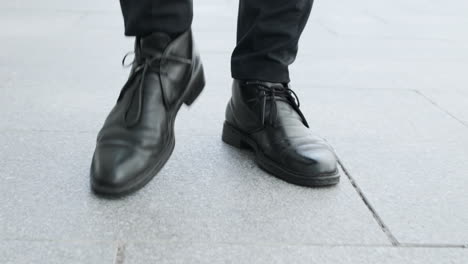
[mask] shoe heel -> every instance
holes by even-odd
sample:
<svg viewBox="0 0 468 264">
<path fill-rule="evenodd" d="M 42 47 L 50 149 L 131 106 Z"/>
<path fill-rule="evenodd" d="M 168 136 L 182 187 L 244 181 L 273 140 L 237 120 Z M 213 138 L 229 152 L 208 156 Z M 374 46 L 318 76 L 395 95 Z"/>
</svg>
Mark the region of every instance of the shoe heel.
<svg viewBox="0 0 468 264">
<path fill-rule="evenodd" d="M 206 83 L 203 70 L 203 68 L 200 64 L 200 68 L 197 74 L 196 75 L 189 84 L 190 85 L 186 88 L 188 89 L 184 102 L 187 106 L 190 106 L 202 92 Z"/>
<path fill-rule="evenodd" d="M 244 149 L 249 148 L 248 144 L 245 143 L 242 139 L 241 135 L 230 125 L 225 122 L 223 128 L 222 138 L 223 142 L 227 143 L 227 144 L 240 149 Z"/>
</svg>

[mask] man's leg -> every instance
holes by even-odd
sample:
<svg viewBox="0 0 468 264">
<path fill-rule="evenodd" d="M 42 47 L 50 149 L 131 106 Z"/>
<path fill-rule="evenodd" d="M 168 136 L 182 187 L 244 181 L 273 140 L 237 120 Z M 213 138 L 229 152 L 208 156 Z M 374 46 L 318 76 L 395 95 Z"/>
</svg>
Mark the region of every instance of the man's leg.
<svg viewBox="0 0 468 264">
<path fill-rule="evenodd" d="M 339 180 L 336 157 L 331 147 L 322 139 L 311 132 L 305 117 L 300 110 L 298 98 L 289 86 L 289 76 L 288 67 L 295 59 L 299 39 L 309 16 L 313 0 L 240 0 L 237 46 L 232 54 L 232 76 L 235 80 L 232 89 L 232 97 L 226 109 L 226 121 L 224 125 L 222 139 L 227 143 L 238 148 L 249 147 L 256 152 L 256 161 L 261 167 L 275 176 L 291 183 L 306 186 L 320 186 L 337 184 Z"/>
<path fill-rule="evenodd" d="M 193 17 L 192 0 L 120 0 L 121 7 L 124 20 L 125 30 L 125 35 L 132 36 L 143 37 L 155 32 L 163 32 L 173 37 L 181 34 L 189 29 L 191 25 Z"/>
<path fill-rule="evenodd" d="M 237 45 L 232 55 L 232 78 L 243 80 L 248 79 L 275 82 L 289 82 L 289 76 L 288 67 L 295 59 L 297 52 L 299 38 L 306 24 L 313 4 L 313 0 L 240 0 L 238 22 L 237 41 Z"/>
<path fill-rule="evenodd" d="M 201 92 L 204 86 L 204 76 L 200 58 L 194 47 L 190 25 L 192 18 L 191 0 L 121 0 L 122 8 L 125 20 L 126 35 L 136 36 L 135 47 L 135 58 L 129 79 L 123 87 L 116 104 L 108 116 L 98 136 L 91 167 L 91 187 L 96 193 L 111 195 L 123 195 L 137 190 L 145 185 L 159 172 L 171 155 L 175 145 L 174 124 L 177 113 L 182 104 L 190 105 Z"/>
</svg>

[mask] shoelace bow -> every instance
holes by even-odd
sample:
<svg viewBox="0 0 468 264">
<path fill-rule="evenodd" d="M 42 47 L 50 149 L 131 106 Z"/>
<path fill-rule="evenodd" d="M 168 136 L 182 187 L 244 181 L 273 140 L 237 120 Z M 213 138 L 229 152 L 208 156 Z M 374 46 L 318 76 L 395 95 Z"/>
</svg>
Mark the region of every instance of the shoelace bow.
<svg viewBox="0 0 468 264">
<path fill-rule="evenodd" d="M 139 59 L 135 57 L 131 64 L 124 64 L 128 56 L 136 53 L 130 52 L 123 57 L 122 62 L 122 67 L 129 67 L 137 64 L 133 70 L 127 82 L 122 89 L 121 93 L 118 100 L 122 98 L 125 92 L 127 92 L 130 88 L 128 87 L 136 87 L 132 93 L 130 100 L 128 102 L 123 119 L 126 126 L 131 127 L 135 126 L 140 121 L 142 113 L 143 105 L 144 81 L 146 77 L 148 70 L 159 74 L 159 75 L 168 73 L 160 71 L 160 66 L 163 60 L 168 61 L 172 61 L 187 64 L 191 64 L 192 62 L 190 59 L 182 58 L 174 56 L 168 55 L 163 56 L 162 54 L 149 57 L 143 59 L 145 60 L 141 63 Z M 137 96 L 137 112 L 135 118 L 129 120 L 129 115 L 135 96 Z M 129 85 L 133 80 L 141 71 L 142 73 L 138 85 L 131 86 Z M 162 87 L 161 78 L 159 78 L 161 88 Z M 164 101 L 164 95 L 163 98 Z"/>
<path fill-rule="evenodd" d="M 261 118 L 263 127 L 265 124 L 265 120 L 267 100 L 271 100 L 270 107 L 269 123 L 273 126 L 275 126 L 277 118 L 277 97 L 286 99 L 286 100 L 293 108 L 299 115 L 303 122 L 306 127 L 310 127 L 309 126 L 306 119 L 300 109 L 300 103 L 299 99 L 297 95 L 289 86 L 275 87 L 270 87 L 262 83 L 258 82 L 246 82 L 247 85 L 254 85 L 260 92 L 260 98 L 262 105 Z M 258 100 L 257 98 L 252 100 Z"/>
</svg>

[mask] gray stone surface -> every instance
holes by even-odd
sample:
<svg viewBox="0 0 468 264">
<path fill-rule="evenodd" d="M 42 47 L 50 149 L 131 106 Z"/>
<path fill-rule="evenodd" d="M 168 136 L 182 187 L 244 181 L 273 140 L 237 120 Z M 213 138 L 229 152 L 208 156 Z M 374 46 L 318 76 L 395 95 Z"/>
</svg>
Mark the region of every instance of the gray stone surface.
<svg viewBox="0 0 468 264">
<path fill-rule="evenodd" d="M 367 263 L 392 264 L 398 263 L 411 264 L 426 264 L 430 263 L 451 264 L 464 264 L 468 258 L 468 250 L 464 249 L 430 248 L 406 248 L 372 247 L 329 246 L 307 245 L 291 245 L 287 246 L 274 244 L 199 244 L 155 242 L 151 243 L 136 243 L 128 245 L 125 255 L 125 260 L 129 263 L 139 264 L 148 263 L 263 263 L 267 264 L 278 263 L 331 264 Z"/>
<path fill-rule="evenodd" d="M 329 91 L 305 91 L 306 96 L 310 96 L 312 104 L 304 105 L 304 110 L 309 116 L 313 116 L 313 124 L 335 147 L 345 166 L 399 241 L 405 243 L 466 244 L 468 240 L 468 212 L 465 207 L 468 202 L 466 192 L 468 181 L 466 174 L 468 167 L 466 162 L 468 155 L 468 128 L 436 107 L 424 97 L 412 91 L 371 90 L 367 89 L 355 90 L 336 89 Z M 317 116 L 312 113 L 323 113 Z M 337 102 L 341 107 L 336 107 Z"/>
<path fill-rule="evenodd" d="M 299 56 L 291 69 L 292 85 L 300 97 L 303 110 L 315 131 L 324 136 L 333 144 L 353 182 L 344 177 L 336 188 L 310 189 L 289 185 L 270 176 L 256 167 L 251 153 L 226 146 L 220 140 L 225 105 L 230 95 L 230 55 L 234 44 L 238 0 L 195 0 L 194 30 L 205 66 L 208 83 L 202 96 L 190 110 L 182 108 L 176 124 L 177 141 L 176 150 L 165 168 L 144 190 L 125 198 L 113 200 L 99 199 L 89 192 L 88 171 L 96 135 L 126 78 L 128 70 L 120 67 L 122 56 L 133 48 L 133 39 L 122 37 L 123 27 L 118 1 L 17 0 L 0 2 L 0 181 L 0 263 L 219 263 L 467 263 L 468 230 L 467 197 L 468 99 L 466 66 L 468 62 L 468 2 L 464 1 L 338 0 L 316 1 L 309 24 L 301 39 Z M 399 242 L 392 246 L 392 236 Z"/>
<path fill-rule="evenodd" d="M 440 108 L 440 110 L 445 111 L 449 115 L 456 119 L 463 124 L 468 127 L 468 89 L 449 89 L 452 87 L 447 87 L 447 89 L 433 90 L 425 90 L 420 93 L 433 103 L 436 106 Z"/>
<path fill-rule="evenodd" d="M 62 241 L 58 242 L 46 241 L 0 241 L 0 262 L 3 264 L 61 264 L 65 263 L 70 264 L 80 264 L 84 263 L 95 264 L 112 263 L 116 255 L 116 243 L 108 242 L 82 242 Z"/>
<path fill-rule="evenodd" d="M 10 239 L 59 239 L 140 240 L 163 239 L 181 241 L 210 241 L 233 242 L 263 241 L 274 243 L 337 243 L 388 244 L 387 239 L 346 179 L 337 188 L 311 189 L 289 185 L 268 175 L 256 167 L 249 153 L 239 151 L 223 144 L 217 136 L 181 136 L 177 138 L 176 150 L 168 164 L 147 188 L 127 198 L 116 200 L 100 200 L 90 193 L 88 183 L 88 171 L 95 135 L 90 133 L 72 134 L 46 132 L 40 133 L 26 133 L 2 133 L 1 144 L 5 149 L 1 157 L 0 175 L 4 175 L 0 189 L 1 209 L 9 213 L 4 216 L 2 237 Z"/>
</svg>

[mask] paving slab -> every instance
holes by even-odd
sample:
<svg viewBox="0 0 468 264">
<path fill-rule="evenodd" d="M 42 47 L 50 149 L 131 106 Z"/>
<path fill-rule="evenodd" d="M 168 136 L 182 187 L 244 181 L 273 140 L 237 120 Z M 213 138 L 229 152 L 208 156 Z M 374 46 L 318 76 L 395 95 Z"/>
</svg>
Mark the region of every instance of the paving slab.
<svg viewBox="0 0 468 264">
<path fill-rule="evenodd" d="M 59 11 L 67 11 L 71 13 L 84 11 L 89 12 L 105 12 L 109 11 L 118 12 L 120 11 L 119 1 L 103 0 L 94 1 L 96 0 L 71 1 L 51 0 L 45 0 L 40 2 L 27 0 L 19 0 L 17 1 L 2 1 L 0 4 L 0 10 L 11 11 L 11 10 L 30 11 Z"/>
<path fill-rule="evenodd" d="M 466 36 L 461 36 L 460 33 L 467 24 L 467 20 L 462 17 L 455 19 L 446 19 L 443 17 L 435 15 L 412 17 L 407 16 L 403 17 L 396 16 L 386 17 L 385 13 L 382 18 L 381 14 L 368 15 L 362 11 L 359 16 L 355 13 L 351 16 L 327 16 L 327 14 L 321 14 L 320 20 L 322 25 L 339 36 L 347 36 L 368 38 L 391 39 L 408 39 L 434 41 L 452 41 L 467 40 Z"/>
<path fill-rule="evenodd" d="M 0 29 L 2 32 L 2 37 L 34 36 L 55 35 L 68 34 L 67 29 L 79 21 L 81 15 L 76 13 L 47 11 L 38 12 L 32 9 L 20 10 L 15 9 L 11 10 L 0 9 Z"/>
<path fill-rule="evenodd" d="M 468 9 L 468 5 L 462 1 L 452 2 L 450 6 L 436 1 L 394 1 L 390 2 L 382 0 L 372 1 L 367 0 L 355 1 L 346 4 L 342 1 L 338 0 L 323 2 L 316 2 L 313 15 L 318 16 L 324 26 L 338 35 L 380 38 L 410 38 L 415 39 L 459 41 L 460 39 L 467 40 L 466 36 L 460 34 L 466 26 L 468 22 L 465 15 Z"/>
<path fill-rule="evenodd" d="M 468 77 L 464 72 L 464 68 L 467 63 L 466 59 L 455 60 L 435 58 L 418 60 L 409 58 L 403 59 L 381 58 L 377 59 L 367 58 L 358 59 L 350 58 L 315 58 L 308 56 L 299 56 L 294 64 L 291 68 L 291 78 L 295 84 L 306 85 L 310 87 L 353 88 L 396 89 L 415 89 L 419 90 L 434 89 L 466 89 L 465 85 L 468 81 Z"/>
<path fill-rule="evenodd" d="M 452 116 L 468 127 L 468 90 L 464 89 L 451 89 L 448 86 L 447 89 L 434 90 L 429 90 L 419 91 L 422 95 L 426 97 L 438 107 L 443 111 L 447 112 L 447 114 Z"/>
<path fill-rule="evenodd" d="M 468 215 L 465 209 L 468 199 L 466 193 L 468 166 L 466 159 L 468 152 L 468 128 L 436 107 L 424 97 L 413 91 L 374 90 L 370 89 L 354 90 L 339 89 L 326 91 L 305 90 L 301 90 L 309 101 L 303 104 L 304 113 L 312 118 L 309 122 L 334 145 L 343 163 L 383 220 L 401 243 L 466 244 L 468 240 Z"/>
<path fill-rule="evenodd" d="M 0 237 L 8 239 L 86 240 L 90 239 L 107 240 L 144 240 L 161 239 L 171 241 L 267 242 L 284 244 L 293 243 L 326 243 L 389 244 L 387 238 L 350 184 L 345 177 L 340 185 L 334 188 L 313 189 L 295 186 L 276 179 L 257 168 L 249 152 L 237 150 L 222 143 L 219 136 L 192 136 L 188 135 L 177 137 L 176 151 L 163 170 L 147 187 L 134 195 L 115 200 L 99 199 L 89 192 L 89 165 L 94 145 L 94 134 L 40 133 L 6 133 L 1 133 L 0 140 L 4 150 L 0 158 L 0 175 L 2 175 L 0 187 L 1 210 L 3 214 Z"/>
<path fill-rule="evenodd" d="M 293 263 L 342 264 L 357 263 L 410 264 L 444 263 L 449 264 L 465 264 L 468 260 L 468 249 L 417 248 L 364 247 L 321 246 L 299 245 L 284 246 L 271 244 L 198 244 L 154 242 L 132 243 L 126 248 L 125 257 L 126 263 L 198 263 Z"/>
<path fill-rule="evenodd" d="M 39 264 L 61 264 L 65 263 L 74 264 L 84 263 L 95 264 L 112 264 L 116 254 L 117 244 L 110 242 L 75 242 L 59 241 L 55 242 L 51 241 L 0 241 L 0 262 L 4 264 L 28 264 L 32 263 Z"/>
</svg>

